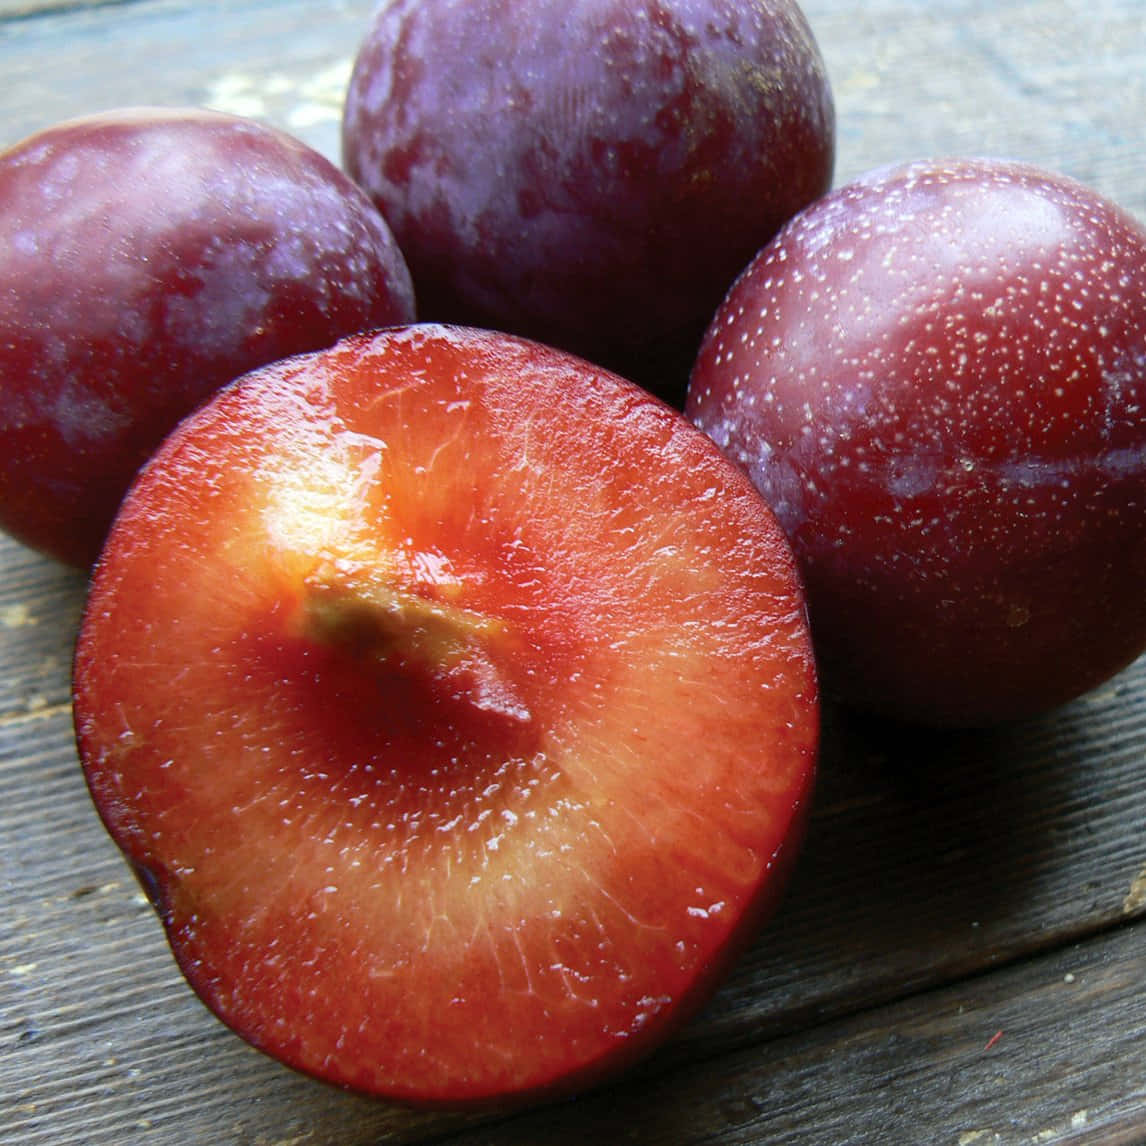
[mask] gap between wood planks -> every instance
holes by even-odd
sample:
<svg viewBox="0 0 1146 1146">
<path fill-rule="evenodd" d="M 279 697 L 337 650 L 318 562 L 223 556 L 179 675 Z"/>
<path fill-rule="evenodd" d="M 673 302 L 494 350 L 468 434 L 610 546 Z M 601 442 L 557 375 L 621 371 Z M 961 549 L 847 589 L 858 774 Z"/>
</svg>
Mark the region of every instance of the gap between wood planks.
<svg viewBox="0 0 1146 1146">
<path fill-rule="evenodd" d="M 1104 940 L 1124 934 L 1124 944 L 1132 939 L 1132 932 L 1142 931 L 1146 915 L 1095 927 L 1077 939 L 1048 943 L 1045 949 L 994 964 L 975 973 L 941 982 L 920 990 L 904 992 L 901 997 L 833 1014 L 830 1018 L 784 1033 L 765 1037 L 752 1046 L 782 1045 L 797 1039 L 816 1039 L 817 1035 L 847 1034 L 848 1028 L 872 1015 L 873 1022 L 869 1033 L 855 1038 L 869 1041 L 894 1028 L 896 1009 L 926 1003 L 930 996 L 940 997 L 963 990 L 977 981 L 995 981 L 994 1002 L 1011 998 L 1007 991 L 1008 977 L 1026 965 L 1045 965 L 1072 950 L 1092 949 Z M 1003 1138 L 997 1130 L 966 1129 L 958 1137 L 959 1146 L 1008 1142 L 1082 1142 L 1118 1146 L 1143 1143 L 1141 1116 L 1133 1113 L 1133 1125 L 1122 1121 L 1118 1115 L 1092 1124 L 1085 1108 L 1061 1116 L 1051 1128 L 1032 1133 L 1012 1125 L 1013 1135 Z M 491 1146 L 495 1139 L 483 1135 L 495 1134 L 509 1146 L 538 1140 L 529 1136 L 549 1109 L 560 1117 L 564 1108 L 559 1104 L 550 1108 L 536 1108 L 492 1118 L 488 1123 L 460 1127 L 409 1140 L 427 1146 Z M 698 1070 L 710 1080 L 717 1077 L 714 1069 L 727 1062 L 731 1076 L 753 1047 L 744 1046 L 708 1055 L 697 1054 L 685 1060 L 650 1065 L 629 1073 L 639 1089 L 638 1095 L 655 1094 L 673 1086 L 673 1081 Z M 570 1123 L 562 1128 L 561 1143 L 572 1141 L 586 1129 L 598 1133 L 612 1125 L 608 1120 L 619 1116 L 604 1109 L 609 1100 L 606 1088 L 580 1096 L 585 1109 L 569 1114 Z M 992 993 L 989 986 L 983 994 L 988 1006 L 983 1013 L 983 1032 L 979 1055 L 986 1056 L 1006 1040 L 1011 1026 L 995 1027 L 991 1011 Z M 936 1021 L 961 1023 L 964 1010 L 960 1004 L 957 1019 L 949 1008 L 938 1008 Z M 920 1012 L 906 1014 L 907 1025 L 921 1030 L 932 1022 Z M 1067 971 L 1061 981 L 1067 987 L 1087 980 L 1088 972 Z M 692 1134 L 686 1141 L 694 1143 L 724 1141 L 708 1134 Z M 1036 995 L 1058 980 L 1034 979 L 1032 989 Z M 753 1114 L 767 1109 L 748 1099 Z M 635 1132 L 632 1140 L 652 1143 L 656 1137 L 640 1137 Z M 743 1135 L 752 1132 L 740 1126 L 744 1134 L 735 1135 L 738 1142 L 750 1141 Z M 751 1137 L 751 1142 L 766 1142 L 771 1138 Z M 888 1013 L 880 1027 L 879 1012 Z M 951 1142 L 955 1142 L 954 1132 L 961 1128 L 953 1124 Z M 933 1138 L 910 1141 L 938 1141 Z"/>
<path fill-rule="evenodd" d="M 701 1039 L 688 1044 L 688 1055 L 673 1056 L 671 1043 L 661 1055 L 661 1068 L 656 1070 L 655 1059 L 643 1069 L 651 1076 L 671 1075 L 675 1070 L 697 1063 L 715 1062 L 753 1046 L 766 1045 L 792 1036 L 826 1029 L 913 1000 L 925 999 L 930 995 L 991 978 L 997 974 L 1037 962 L 1076 945 L 1098 940 L 1142 924 L 1146 919 L 1146 866 L 1131 883 L 1120 914 L 1103 921 L 1054 932 L 1043 943 L 1035 943 L 1008 957 L 986 960 L 979 966 L 940 977 L 924 986 L 879 996 L 868 1002 L 833 1010 L 818 1021 L 807 1021 L 796 1030 L 780 1030 L 757 1039 L 730 1045 L 713 1044 L 707 1054 Z"/>
<path fill-rule="evenodd" d="M 102 8 L 121 7 L 142 3 L 147 0 L 0 0 L 0 22 L 34 19 L 43 16 L 56 16 Z"/>
<path fill-rule="evenodd" d="M 658 1082 L 697 1067 L 733 1060 L 754 1048 L 782 1042 L 786 1039 L 823 1033 L 894 1007 L 907 1005 L 978 983 L 992 981 L 1009 972 L 1044 961 L 1070 949 L 1142 927 L 1146 917 L 1146 871 L 1145 867 L 1131 884 L 1121 915 L 1100 923 L 1063 930 L 1052 935 L 1044 942 L 1027 947 L 1008 958 L 985 962 L 976 968 L 937 979 L 924 987 L 891 993 L 868 1002 L 836 1009 L 819 1021 L 808 1021 L 795 1030 L 778 1031 L 755 1040 L 728 1046 L 712 1045 L 707 1054 L 703 1042 L 689 1043 L 688 1054 L 673 1055 L 671 1045 L 663 1053 L 635 1071 L 632 1077 L 643 1083 Z M 466 1142 L 471 1130 L 465 1128 L 448 1132 L 431 1142 L 447 1144 L 456 1138 Z M 1005 1037 L 1005 1031 L 992 1033 L 985 1042 L 984 1051 L 990 1050 Z M 511 1124 L 524 1116 L 499 1121 Z"/>
</svg>

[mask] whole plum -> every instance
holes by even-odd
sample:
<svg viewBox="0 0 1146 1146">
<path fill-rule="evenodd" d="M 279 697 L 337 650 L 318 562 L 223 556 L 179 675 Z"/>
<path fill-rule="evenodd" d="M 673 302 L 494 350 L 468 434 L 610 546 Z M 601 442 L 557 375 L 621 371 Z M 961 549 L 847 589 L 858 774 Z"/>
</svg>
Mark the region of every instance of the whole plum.
<svg viewBox="0 0 1146 1146">
<path fill-rule="evenodd" d="M 446 0 L 390 0 L 381 4 L 358 55 L 344 110 L 344 165 L 385 214 L 409 263 L 424 317 L 505 329 L 580 353 L 681 400 L 698 343 L 713 312 L 738 272 L 789 217 L 829 188 L 834 158 L 834 106 L 821 55 L 802 12 L 792 0 Z M 661 375 L 677 365 L 678 380 Z"/>
<path fill-rule="evenodd" d="M 81 568 L 92 563 L 131 478 L 171 428 L 219 386 L 260 365 L 327 346 L 360 329 L 409 321 L 415 314 L 410 274 L 388 228 L 366 196 L 329 161 L 288 135 L 251 121 L 202 110 L 141 108 L 116 111 L 57 124 L 0 154 L 0 525 L 28 545 Z"/>
<path fill-rule="evenodd" d="M 1069 701 L 1112 676 L 1146 649 L 1146 230 L 1128 213 L 1071 179 L 1023 164 L 987 159 L 918 162 L 873 173 L 823 198 L 782 231 L 736 282 L 710 327 L 692 377 L 686 411 L 753 479 L 783 523 L 801 562 L 824 686 L 852 704 L 917 723 L 979 725 L 1031 715 Z"/>
</svg>

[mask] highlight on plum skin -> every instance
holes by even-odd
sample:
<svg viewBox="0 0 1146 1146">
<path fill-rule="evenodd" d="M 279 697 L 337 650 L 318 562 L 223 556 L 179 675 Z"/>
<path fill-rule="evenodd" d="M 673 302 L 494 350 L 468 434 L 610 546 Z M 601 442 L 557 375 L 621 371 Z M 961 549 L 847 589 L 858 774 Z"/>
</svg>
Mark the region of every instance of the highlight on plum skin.
<svg viewBox="0 0 1146 1146">
<path fill-rule="evenodd" d="M 326 346 L 356 330 L 410 321 L 415 313 L 409 271 L 384 221 L 363 193 L 327 160 L 289 135 L 255 122 L 200 109 L 128 108 L 72 120 L 44 130 L 0 153 L 0 444 L 0 525 L 26 544 L 73 565 L 90 566 L 131 477 L 168 431 L 216 388 L 258 365 Z"/>
<path fill-rule="evenodd" d="M 220 390 L 162 444 L 129 492 L 98 564 L 77 647 L 74 695 L 78 749 L 97 810 L 156 905 L 181 970 L 209 1007 L 239 1034 L 288 1065 L 332 1083 L 420 1106 L 516 1105 L 586 1088 L 647 1056 L 707 999 L 780 899 L 802 836 L 815 772 L 819 706 L 814 660 L 795 558 L 776 520 L 746 477 L 682 416 L 631 383 L 553 349 L 492 333 L 420 325 L 352 337 L 327 350 L 265 367 Z"/>
<path fill-rule="evenodd" d="M 830 187 L 835 151 L 835 109 L 824 61 L 803 13 L 793 0 L 541 0 L 525 5 L 503 0 L 393 0 L 380 6 L 358 54 L 343 116 L 344 164 L 386 215 L 409 262 L 424 318 L 504 329 L 577 352 L 679 401 L 705 326 L 732 280 L 783 222 Z"/>
<path fill-rule="evenodd" d="M 692 375 L 686 411 L 752 478 L 783 523 L 800 560 L 825 690 L 854 705 L 915 723 L 975 725 L 1022 718 L 1063 704 L 1109 679 L 1146 649 L 1146 231 L 1137 219 L 1076 181 L 1026 165 L 989 158 L 922 161 L 880 170 L 835 191 L 798 216 L 745 270 L 714 317 Z"/>
</svg>

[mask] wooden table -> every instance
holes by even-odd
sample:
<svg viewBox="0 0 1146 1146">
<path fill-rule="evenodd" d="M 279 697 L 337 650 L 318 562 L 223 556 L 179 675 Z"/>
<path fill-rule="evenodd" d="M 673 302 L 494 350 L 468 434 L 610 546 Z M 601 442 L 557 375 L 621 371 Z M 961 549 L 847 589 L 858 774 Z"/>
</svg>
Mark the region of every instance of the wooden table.
<svg viewBox="0 0 1146 1146">
<path fill-rule="evenodd" d="M 500 1122 L 408 1112 L 334 1091 L 282 1069 L 228 1033 L 189 993 L 168 954 L 160 927 L 92 812 L 77 765 L 69 715 L 69 661 L 85 580 L 5 540 L 0 544 L 0 1143 L 17 1144 L 235 1143 L 250 1146 L 358 1146 L 380 1142 L 523 1143 L 915 1143 L 986 1146 L 997 1143 L 1146 1142 L 1146 659 L 1092 695 L 1044 719 L 983 734 L 904 734 L 830 712 L 821 784 L 809 841 L 786 904 L 704 1013 L 642 1071 L 611 1090 Z M 1146 220 L 1146 4 L 1141 0 L 807 0 L 805 8 L 829 63 L 839 109 L 839 181 L 881 163 L 942 153 L 995 153 L 1025 158 L 1081 178 Z M 337 158 L 339 104 L 353 54 L 372 7 L 370 0 L 0 0 L 0 145 L 69 115 L 129 103 L 204 103 L 267 118 Z"/>
</svg>

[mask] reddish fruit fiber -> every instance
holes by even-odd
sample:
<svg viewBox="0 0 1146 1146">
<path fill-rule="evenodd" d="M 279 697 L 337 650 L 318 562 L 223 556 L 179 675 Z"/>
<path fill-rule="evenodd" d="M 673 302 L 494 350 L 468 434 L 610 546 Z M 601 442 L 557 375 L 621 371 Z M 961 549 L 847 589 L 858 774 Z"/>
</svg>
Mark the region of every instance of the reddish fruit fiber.
<svg viewBox="0 0 1146 1146">
<path fill-rule="evenodd" d="M 691 380 L 687 412 L 753 479 L 781 520 L 801 561 L 824 686 L 851 703 L 912 721 L 936 724 L 985 724 L 1028 716 L 1064 703 L 1106 680 L 1146 649 L 1146 230 L 1128 214 L 1073 180 L 1021 164 L 992 160 L 924 161 L 874 173 L 832 193 L 795 220 L 760 254 L 732 289 L 711 326 Z"/>
<path fill-rule="evenodd" d="M 325 346 L 360 329 L 411 321 L 415 307 L 409 273 L 387 227 L 365 195 L 323 157 L 278 130 L 234 117 L 201 110 L 140 108 L 113 111 L 56 125 L 0 154 L 0 525 L 28 545 L 74 565 L 90 565 L 133 474 L 169 430 L 216 388 L 258 365 Z"/>
<path fill-rule="evenodd" d="M 347 339 L 331 350 L 262 369 L 220 392 L 166 441 L 132 488 L 97 567 L 75 659 L 77 741 L 94 800 L 110 831 L 151 892 L 182 970 L 209 1007 L 251 1042 L 296 1068 L 339 1084 L 413 1103 L 461 1105 L 537 1097 L 592 1083 L 650 1050 L 705 998 L 781 893 L 810 796 L 818 725 L 813 661 L 796 567 L 783 533 L 747 479 L 681 416 L 633 385 L 559 352 L 497 334 L 424 326 Z"/>
</svg>

